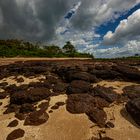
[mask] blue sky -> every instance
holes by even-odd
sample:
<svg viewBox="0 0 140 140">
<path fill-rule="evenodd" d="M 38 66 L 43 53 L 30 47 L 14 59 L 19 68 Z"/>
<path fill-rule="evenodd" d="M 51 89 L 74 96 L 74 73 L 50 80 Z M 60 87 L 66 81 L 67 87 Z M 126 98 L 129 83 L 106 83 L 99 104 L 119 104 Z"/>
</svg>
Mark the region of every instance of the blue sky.
<svg viewBox="0 0 140 140">
<path fill-rule="evenodd" d="M 96 57 L 115 57 L 130 56 L 136 53 L 140 53 L 140 0 L 46 0 L 7 0 L 0 0 L 0 39 L 21 39 L 29 41 L 37 42 L 41 42 L 44 44 L 55 44 L 61 46 L 62 48 L 66 41 L 70 41 L 74 44 L 79 51 L 84 52 L 92 53 Z"/>
<path fill-rule="evenodd" d="M 127 20 L 136 12 L 140 9 L 140 4 L 139 2 L 131 7 L 127 9 L 120 11 L 114 11 L 114 13 L 112 14 L 116 15 L 116 17 L 110 18 L 107 20 L 103 22 L 98 25 L 92 26 L 91 27 L 89 30 L 84 31 L 84 30 L 80 32 L 75 30 L 72 25 L 71 22 L 76 14 L 78 14 L 78 10 L 79 10 L 82 3 L 82 2 L 79 3 L 74 5 L 71 10 L 67 12 L 57 29 L 57 34 L 58 38 L 55 40 L 59 42 L 60 39 L 60 43 L 59 45 L 63 44 L 66 40 L 70 39 L 73 44 L 81 51 L 92 53 L 97 57 L 119 57 L 135 55 L 135 53 L 139 53 L 140 55 L 140 42 L 139 37 L 135 41 L 135 37 L 134 36 L 134 40 L 126 40 L 126 42 L 118 41 L 117 43 L 109 44 L 104 43 L 104 35 L 105 37 L 107 33 L 110 32 L 114 33 L 117 28 L 123 20 Z M 140 31 L 136 37 L 140 35 Z M 76 34 L 80 34 L 81 35 L 80 37 Z M 74 35 L 77 37 L 73 38 L 73 36 Z M 140 13 L 138 13 L 138 16 L 140 16 Z M 134 45 L 134 49 L 133 46 L 130 45 Z M 130 32 L 129 32 L 130 34 L 132 33 Z"/>
</svg>

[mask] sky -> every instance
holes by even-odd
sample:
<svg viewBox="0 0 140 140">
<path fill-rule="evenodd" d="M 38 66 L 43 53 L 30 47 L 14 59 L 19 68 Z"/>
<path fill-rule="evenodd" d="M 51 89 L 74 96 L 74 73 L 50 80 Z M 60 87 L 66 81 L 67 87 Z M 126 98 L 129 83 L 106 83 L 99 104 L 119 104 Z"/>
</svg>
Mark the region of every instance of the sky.
<svg viewBox="0 0 140 140">
<path fill-rule="evenodd" d="M 16 38 L 36 42 L 41 42 L 45 44 L 52 44 L 59 45 L 61 48 L 67 41 L 71 41 L 80 52 L 87 52 L 92 54 L 96 57 L 101 58 L 110 58 L 127 56 L 131 56 L 136 54 L 140 54 L 140 0 L 0 0 L 0 39 L 12 39 Z"/>
</svg>

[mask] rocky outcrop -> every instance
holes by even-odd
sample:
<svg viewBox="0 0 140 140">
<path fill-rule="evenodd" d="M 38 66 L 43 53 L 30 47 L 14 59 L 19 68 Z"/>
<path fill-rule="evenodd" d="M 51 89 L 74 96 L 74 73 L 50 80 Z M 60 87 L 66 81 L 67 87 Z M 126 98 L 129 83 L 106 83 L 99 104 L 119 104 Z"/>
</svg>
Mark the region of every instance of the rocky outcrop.
<svg viewBox="0 0 140 140">
<path fill-rule="evenodd" d="M 140 98 L 140 85 L 131 85 L 133 86 L 128 86 L 123 89 L 123 91 L 124 93 L 122 94 L 130 99 Z"/>
<path fill-rule="evenodd" d="M 73 95 L 69 95 L 68 98 L 66 105 L 66 109 L 71 113 L 76 114 L 86 113 L 90 120 L 94 122 L 95 123 L 96 123 L 101 127 L 105 126 L 106 118 L 107 120 L 106 114 L 103 110 L 104 107 L 108 107 L 109 105 L 110 104 L 103 99 L 101 98 L 95 98 L 88 94 L 71 94 Z"/>
<path fill-rule="evenodd" d="M 93 88 L 91 93 L 90 94 L 95 97 L 96 96 L 98 96 L 104 99 L 110 103 L 114 102 L 115 100 L 116 102 L 119 97 L 118 93 L 117 95 L 115 91 L 114 92 L 112 88 L 108 88 L 104 87 L 97 85 L 99 86 L 97 86 Z"/>
<path fill-rule="evenodd" d="M 127 101 L 126 108 L 127 112 L 129 113 L 135 122 L 139 125 L 140 125 L 140 98 L 136 98 L 132 100 L 131 99 L 128 103 Z"/>
<path fill-rule="evenodd" d="M 71 94 L 84 93 L 88 93 L 90 91 L 90 87 L 91 87 L 89 82 L 87 82 L 80 80 L 75 80 L 71 82 L 66 91 L 67 94 Z"/>
</svg>

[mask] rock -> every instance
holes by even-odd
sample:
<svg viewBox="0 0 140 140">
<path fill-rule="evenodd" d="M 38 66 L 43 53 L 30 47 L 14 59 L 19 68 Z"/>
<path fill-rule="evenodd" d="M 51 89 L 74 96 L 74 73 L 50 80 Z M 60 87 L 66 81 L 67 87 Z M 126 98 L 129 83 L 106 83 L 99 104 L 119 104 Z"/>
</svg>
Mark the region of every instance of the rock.
<svg viewBox="0 0 140 140">
<path fill-rule="evenodd" d="M 47 82 L 51 84 L 55 84 L 59 83 L 59 79 L 53 76 L 49 75 L 50 76 L 46 76 L 46 78 Z"/>
<path fill-rule="evenodd" d="M 114 140 L 112 138 L 108 137 L 103 137 L 99 138 L 93 138 L 93 140 Z"/>
<path fill-rule="evenodd" d="M 128 86 L 123 89 L 124 94 L 123 95 L 128 97 L 130 99 L 140 98 L 140 85 L 131 85 L 133 86 Z"/>
<path fill-rule="evenodd" d="M 140 125 L 140 98 L 135 98 L 135 99 L 128 101 L 125 107 L 126 107 L 127 112 L 129 113 L 135 122 L 139 125 Z"/>
<path fill-rule="evenodd" d="M 86 113 L 89 118 L 92 122 L 96 123 L 100 126 L 98 127 L 104 127 L 106 123 L 107 117 L 107 116 L 104 110 L 97 108 L 93 108 L 93 109 L 87 112 Z"/>
<path fill-rule="evenodd" d="M 16 79 L 17 83 L 21 83 L 24 82 L 24 79 L 21 77 Z"/>
<path fill-rule="evenodd" d="M 4 103 L 0 102 L 0 106 Z"/>
<path fill-rule="evenodd" d="M 18 113 L 18 111 L 15 115 L 16 118 L 20 120 L 24 120 L 26 116 L 26 115 L 22 113 Z"/>
<path fill-rule="evenodd" d="M 59 108 L 59 106 L 57 105 L 55 105 L 50 108 L 53 110 L 55 110 Z"/>
<path fill-rule="evenodd" d="M 10 104 L 15 104 L 19 105 L 27 103 L 31 103 L 43 100 L 43 99 L 47 99 L 51 94 L 51 92 L 46 88 L 34 88 L 32 89 L 31 89 L 27 91 L 19 91 L 12 94 L 10 98 Z"/>
<path fill-rule="evenodd" d="M 65 92 L 67 88 L 67 84 L 61 82 L 61 83 L 54 84 L 53 88 L 52 86 L 53 92 L 55 92 L 60 93 Z"/>
<path fill-rule="evenodd" d="M 48 109 L 49 105 L 49 101 L 47 102 L 43 102 L 38 106 L 41 110 L 45 110 L 44 111 Z"/>
<path fill-rule="evenodd" d="M 50 110 L 49 113 L 53 113 L 53 110 Z"/>
<path fill-rule="evenodd" d="M 87 82 L 79 80 L 74 80 L 76 81 L 72 81 L 68 87 L 66 91 L 67 94 L 73 94 L 84 93 L 88 93 L 90 91 L 90 87 L 91 87 L 89 82 Z"/>
<path fill-rule="evenodd" d="M 111 122 L 109 121 L 105 124 L 106 128 L 114 128 L 114 124 Z"/>
<path fill-rule="evenodd" d="M 89 73 L 85 72 L 75 72 L 71 71 L 73 72 L 70 71 L 68 72 L 67 73 L 65 77 L 66 81 L 68 82 L 72 82 L 74 80 L 81 80 L 89 82 L 94 83 L 98 82 L 98 79 L 96 78 L 97 77 Z"/>
<path fill-rule="evenodd" d="M 138 69 L 130 67 L 131 66 L 123 65 L 115 65 L 117 66 L 113 66 L 113 70 L 118 72 L 122 74 L 123 76 L 122 77 L 123 79 L 127 79 L 135 81 L 139 81 L 140 77 L 140 71 Z"/>
<path fill-rule="evenodd" d="M 52 105 L 51 109 L 55 110 L 59 108 L 61 106 L 65 105 L 65 103 L 63 102 L 58 102 L 53 106 Z"/>
<path fill-rule="evenodd" d="M 13 131 L 7 136 L 6 140 L 13 140 L 23 137 L 25 133 L 25 131 L 19 128 L 20 129 L 17 129 Z"/>
<path fill-rule="evenodd" d="M 7 127 L 16 127 L 18 125 L 18 121 L 17 120 L 13 120 L 13 121 L 9 123 Z"/>
<path fill-rule="evenodd" d="M 34 89 L 30 89 L 27 93 L 28 95 L 28 99 L 32 102 L 41 101 L 41 100 L 49 98 L 51 94 L 50 90 L 46 88 L 32 88 Z"/>
<path fill-rule="evenodd" d="M 65 105 L 65 103 L 63 102 L 57 102 L 56 105 L 61 106 Z"/>
<path fill-rule="evenodd" d="M 36 110 L 34 106 L 32 104 L 26 103 L 24 104 L 22 104 L 20 108 L 19 113 L 24 113 L 22 114 L 26 113 L 24 114 L 32 112 Z"/>
<path fill-rule="evenodd" d="M 94 75 L 98 78 L 104 79 L 105 80 L 109 79 L 110 80 L 117 79 L 121 77 L 121 74 L 115 71 L 111 70 L 99 70 L 93 69 L 90 73 Z"/>
<path fill-rule="evenodd" d="M 46 122 L 47 122 L 47 121 L 49 117 L 49 115 L 43 110 L 38 110 L 40 111 L 36 111 L 29 114 L 29 116 L 27 116 L 25 120 L 24 125 L 32 125 L 37 126 L 42 124 Z"/>
<path fill-rule="evenodd" d="M 67 111 L 71 112 L 69 113 L 78 114 L 85 113 L 90 111 L 94 108 L 98 108 L 102 109 L 103 107 L 107 107 L 109 106 L 108 102 L 107 102 L 103 99 L 99 98 L 95 98 L 88 94 L 73 94 L 69 95 L 66 103 L 66 107 Z"/>
<path fill-rule="evenodd" d="M 98 96 L 102 98 L 103 98 L 110 103 L 111 103 L 118 100 L 119 96 L 120 95 L 116 94 L 115 90 L 114 92 L 112 88 L 108 88 L 97 85 L 97 86 L 93 88 L 91 95 L 94 96 Z"/>
<path fill-rule="evenodd" d="M 7 110 L 2 114 L 7 114 L 15 112 L 19 112 L 20 106 L 15 104 L 11 104 L 7 106 Z"/>
<path fill-rule="evenodd" d="M 1 83 L 0 84 L 1 89 L 2 88 L 7 86 L 9 84 L 7 82 L 3 82 Z"/>
<path fill-rule="evenodd" d="M 0 99 L 4 99 L 8 96 L 6 95 L 10 95 L 6 92 L 0 92 Z"/>
</svg>

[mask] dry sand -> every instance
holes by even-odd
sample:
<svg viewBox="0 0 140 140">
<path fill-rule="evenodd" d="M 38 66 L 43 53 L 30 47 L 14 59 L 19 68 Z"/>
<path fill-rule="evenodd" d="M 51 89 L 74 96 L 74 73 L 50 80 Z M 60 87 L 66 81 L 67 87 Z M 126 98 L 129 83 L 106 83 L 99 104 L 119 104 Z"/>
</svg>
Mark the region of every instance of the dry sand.
<svg viewBox="0 0 140 140">
<path fill-rule="evenodd" d="M 51 61 L 58 60 L 56 61 L 63 60 L 90 60 L 90 58 L 26 58 L 22 57 L 24 58 L 20 57 L 18 58 L 16 57 L 14 58 L 0 58 L 0 65 L 7 65 L 15 62 L 24 61 L 29 61 L 40 60 L 44 61 L 43 60 Z"/>
</svg>

